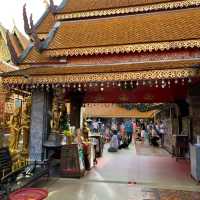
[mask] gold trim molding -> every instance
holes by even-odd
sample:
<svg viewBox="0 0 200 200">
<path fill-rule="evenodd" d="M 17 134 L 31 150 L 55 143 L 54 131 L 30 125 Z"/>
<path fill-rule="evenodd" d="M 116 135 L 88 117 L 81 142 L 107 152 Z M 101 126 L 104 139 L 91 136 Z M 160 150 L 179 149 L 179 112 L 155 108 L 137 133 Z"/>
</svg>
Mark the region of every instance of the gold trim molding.
<svg viewBox="0 0 200 200">
<path fill-rule="evenodd" d="M 48 36 L 48 34 L 38 34 L 39 39 L 42 40 L 47 38 Z"/>
<path fill-rule="evenodd" d="M 184 1 L 180 1 L 174 2 L 162 3 L 150 5 L 141 6 L 133 7 L 120 8 L 110 9 L 99 10 L 93 11 L 81 12 L 62 14 L 57 14 L 55 18 L 58 20 L 70 19 L 81 18 L 99 16 L 105 16 L 119 14 L 123 14 L 138 13 L 152 11 L 164 10 L 168 10 L 180 8 L 185 8 L 189 7 L 198 6 L 200 5 L 200 0 L 188 0 Z"/>
<path fill-rule="evenodd" d="M 49 50 L 51 49 L 44 51 L 44 54 L 49 57 L 69 56 L 88 55 L 100 54 L 119 53 L 139 52 L 145 51 L 143 52 L 149 51 L 149 52 L 161 50 L 162 51 L 171 49 L 182 48 L 189 48 L 200 47 L 200 40 L 188 40 L 186 41 L 182 41 L 164 42 L 156 43 L 140 44 L 124 45 L 116 46 L 96 47 L 81 48 L 65 49 Z"/>
<path fill-rule="evenodd" d="M 186 68 L 184 69 L 180 69 L 158 70 L 144 71 L 136 72 L 132 72 L 110 73 L 99 73 L 77 74 L 60 75 L 44 76 L 32 76 L 28 79 L 26 79 L 20 76 L 14 77 L 6 77 L 2 79 L 2 83 L 5 84 L 17 84 L 15 85 L 22 84 L 46 84 L 67 83 L 76 83 L 97 82 L 105 82 L 110 81 L 108 82 L 116 81 L 145 80 L 171 79 L 181 78 L 200 77 L 200 69 Z"/>
</svg>

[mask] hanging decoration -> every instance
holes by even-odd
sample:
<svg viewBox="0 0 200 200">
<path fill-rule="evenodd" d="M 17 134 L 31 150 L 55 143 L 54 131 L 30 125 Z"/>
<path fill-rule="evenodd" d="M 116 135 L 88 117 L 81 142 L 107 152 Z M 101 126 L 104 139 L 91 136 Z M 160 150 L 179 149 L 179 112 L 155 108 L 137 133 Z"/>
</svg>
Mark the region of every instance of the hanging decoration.
<svg viewBox="0 0 200 200">
<path fill-rule="evenodd" d="M 193 78 L 189 77 L 188 78 L 176 79 L 170 79 L 142 80 L 136 80 L 124 81 L 100 82 L 90 82 L 80 83 L 76 82 L 72 83 L 46 83 L 48 84 L 40 83 L 42 84 L 38 83 L 29 84 L 31 83 L 26 84 L 24 83 L 20 84 L 14 83 L 16 84 L 4 84 L 4 88 L 11 90 L 25 90 L 30 92 L 37 89 L 49 91 L 51 89 L 62 88 L 67 90 L 70 91 L 70 90 L 75 91 L 86 91 L 95 89 L 95 88 L 102 92 L 111 87 L 113 88 L 117 88 L 121 90 L 125 90 L 130 91 L 139 87 L 141 87 L 162 88 L 162 89 L 180 86 L 184 86 L 192 83 L 192 79 Z"/>
</svg>

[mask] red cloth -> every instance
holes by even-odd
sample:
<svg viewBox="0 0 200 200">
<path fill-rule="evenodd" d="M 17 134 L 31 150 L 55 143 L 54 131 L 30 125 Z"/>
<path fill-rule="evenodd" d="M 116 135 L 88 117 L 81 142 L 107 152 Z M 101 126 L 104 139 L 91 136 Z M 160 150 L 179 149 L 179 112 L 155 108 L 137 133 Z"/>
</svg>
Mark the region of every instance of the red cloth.
<svg viewBox="0 0 200 200">
<path fill-rule="evenodd" d="M 42 200 L 46 198 L 47 196 L 48 198 L 48 191 L 44 189 L 34 188 L 24 188 L 26 189 L 21 189 L 14 192 L 10 194 L 8 199 L 11 200 Z"/>
</svg>

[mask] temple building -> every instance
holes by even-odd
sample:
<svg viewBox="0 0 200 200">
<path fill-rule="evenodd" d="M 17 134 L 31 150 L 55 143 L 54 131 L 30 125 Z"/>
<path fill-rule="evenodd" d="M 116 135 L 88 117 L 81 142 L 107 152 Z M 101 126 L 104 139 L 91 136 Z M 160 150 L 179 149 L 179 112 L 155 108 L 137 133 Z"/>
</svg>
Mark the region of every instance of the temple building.
<svg viewBox="0 0 200 200">
<path fill-rule="evenodd" d="M 20 67 L 16 66 L 18 58 L 23 51 L 27 48 L 29 44 L 29 40 L 18 30 L 16 26 L 14 26 L 13 30 L 10 32 L 5 28 L 1 25 L 0 26 L 0 74 L 12 71 L 16 71 Z M 0 78 L 0 126 L 1 132 L 3 128 L 3 133 L 7 132 L 6 128 L 7 128 L 6 122 L 9 121 L 10 116 L 12 115 L 17 105 L 17 102 L 22 101 L 23 97 L 22 93 L 20 94 L 12 93 L 4 88 L 3 88 L 2 84 L 2 80 Z"/>
<path fill-rule="evenodd" d="M 80 112 L 82 105 L 90 103 L 175 103 L 177 107 L 178 118 L 180 122 L 185 115 L 190 118 L 192 126 L 189 141 L 195 142 L 200 129 L 199 119 L 200 103 L 199 85 L 200 81 L 200 14 L 199 10 L 200 0 L 128 0 L 75 0 L 65 0 L 57 7 L 51 0 L 49 7 L 39 21 L 34 25 L 32 18 L 28 20 L 25 5 L 23 14 L 25 29 L 32 42 L 16 61 L 21 69 L 3 74 L 2 78 L 5 88 L 12 90 L 19 90 L 31 92 L 32 96 L 32 104 L 29 151 L 31 159 L 43 160 L 45 150 L 44 143 L 54 131 L 63 131 L 59 127 L 58 113 L 62 113 L 66 103 L 70 103 L 70 124 L 76 128 L 80 127 Z M 50 126 L 50 121 L 56 126 Z M 183 105 L 188 104 L 187 110 Z"/>
</svg>

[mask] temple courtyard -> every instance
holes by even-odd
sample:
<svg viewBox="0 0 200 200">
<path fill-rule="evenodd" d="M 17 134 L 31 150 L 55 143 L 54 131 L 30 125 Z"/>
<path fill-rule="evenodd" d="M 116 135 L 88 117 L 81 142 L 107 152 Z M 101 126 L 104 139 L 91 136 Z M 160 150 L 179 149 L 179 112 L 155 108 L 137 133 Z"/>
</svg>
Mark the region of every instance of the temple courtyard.
<svg viewBox="0 0 200 200">
<path fill-rule="evenodd" d="M 83 178 L 78 179 L 51 178 L 46 183 L 45 179 L 36 186 L 48 189 L 49 193 L 48 200 L 55 200 L 59 199 L 66 200 L 70 199 L 71 200 L 121 200 L 200 200 L 200 187 L 190 176 L 190 168 L 189 161 L 183 160 L 178 160 L 178 161 L 164 150 L 159 148 L 154 148 L 147 145 L 137 144 L 136 147 L 132 146 L 128 149 L 121 150 L 116 153 L 107 153 L 107 146 L 105 146 L 103 158 L 98 159 L 98 165 L 86 174 Z"/>
</svg>

